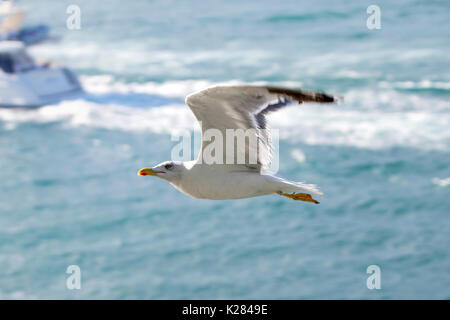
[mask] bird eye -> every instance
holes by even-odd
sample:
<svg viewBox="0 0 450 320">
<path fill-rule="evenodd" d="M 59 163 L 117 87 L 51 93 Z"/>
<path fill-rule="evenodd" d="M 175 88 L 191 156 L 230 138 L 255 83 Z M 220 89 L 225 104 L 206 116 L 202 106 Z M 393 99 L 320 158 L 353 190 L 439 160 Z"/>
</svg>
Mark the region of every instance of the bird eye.
<svg viewBox="0 0 450 320">
<path fill-rule="evenodd" d="M 169 170 L 174 166 L 172 164 L 168 164 L 164 166 L 165 168 L 165 169 Z"/>
</svg>

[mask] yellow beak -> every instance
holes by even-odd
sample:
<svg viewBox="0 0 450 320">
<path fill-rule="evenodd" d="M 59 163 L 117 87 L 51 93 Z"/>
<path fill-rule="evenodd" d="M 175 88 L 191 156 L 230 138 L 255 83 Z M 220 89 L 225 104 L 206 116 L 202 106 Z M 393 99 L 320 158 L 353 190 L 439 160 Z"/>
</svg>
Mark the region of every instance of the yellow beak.
<svg viewBox="0 0 450 320">
<path fill-rule="evenodd" d="M 152 168 L 144 168 L 138 171 L 138 175 L 144 176 L 149 175 L 155 176 L 158 173 L 160 173 L 160 171 L 153 170 Z"/>
</svg>

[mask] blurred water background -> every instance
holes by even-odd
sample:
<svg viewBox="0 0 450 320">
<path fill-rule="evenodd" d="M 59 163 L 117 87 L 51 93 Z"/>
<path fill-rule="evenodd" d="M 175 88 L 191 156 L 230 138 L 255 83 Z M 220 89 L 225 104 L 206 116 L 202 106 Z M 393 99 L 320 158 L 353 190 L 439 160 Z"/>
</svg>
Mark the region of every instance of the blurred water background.
<svg viewBox="0 0 450 320">
<path fill-rule="evenodd" d="M 450 82 L 449 1 L 431 1 L 215 1 L 69 1 L 44 0 L 20 2 L 28 11 L 27 24 L 47 23 L 62 41 L 39 45 L 30 50 L 35 57 L 63 62 L 78 74 L 87 92 L 86 97 L 32 110 L 0 109 L 0 298 L 129 299 L 215 298 L 361 299 L 450 298 Z M 271 117 L 272 127 L 280 130 L 280 174 L 288 178 L 318 184 L 326 194 L 320 205 L 296 202 L 276 195 L 235 201 L 210 201 L 190 199 L 160 180 L 136 176 L 137 169 L 169 159 L 174 145 L 170 134 L 183 129 L 197 128 L 194 118 L 184 103 L 185 94 L 221 82 L 246 82 L 318 89 L 346 97 L 340 106 L 303 105 L 291 107 Z M 73 264 L 81 266 L 82 290 L 66 289 L 66 267 Z M 81 30 L 66 29 L 66 7 L 74 3 L 81 7 Z M 382 290 L 368 290 L 366 268 L 374 264 L 382 268 Z M 380 5 L 382 29 L 368 30 L 366 8 L 372 4 Z"/>
</svg>

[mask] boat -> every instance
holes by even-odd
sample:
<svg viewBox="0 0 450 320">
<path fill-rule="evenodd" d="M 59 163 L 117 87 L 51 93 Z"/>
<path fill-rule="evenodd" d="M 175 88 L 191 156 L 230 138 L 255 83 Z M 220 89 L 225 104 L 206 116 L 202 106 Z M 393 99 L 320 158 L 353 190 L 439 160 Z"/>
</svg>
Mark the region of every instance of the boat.
<svg viewBox="0 0 450 320">
<path fill-rule="evenodd" d="M 0 31 L 0 41 L 8 40 L 19 41 L 23 42 L 27 45 L 32 45 L 40 43 L 46 41 L 51 40 L 55 40 L 58 38 L 50 36 L 50 28 L 46 25 L 42 24 L 37 26 L 27 27 L 23 28 L 17 31 L 12 30 L 8 31 Z"/>
<path fill-rule="evenodd" d="M 71 99 L 78 97 L 83 93 L 83 89 L 76 75 L 66 67 L 50 62 L 40 62 L 33 59 L 27 52 L 25 46 L 22 42 L 14 41 L 0 41 L 0 107 L 8 107 L 31 108 L 56 103 L 62 100 Z"/>
</svg>

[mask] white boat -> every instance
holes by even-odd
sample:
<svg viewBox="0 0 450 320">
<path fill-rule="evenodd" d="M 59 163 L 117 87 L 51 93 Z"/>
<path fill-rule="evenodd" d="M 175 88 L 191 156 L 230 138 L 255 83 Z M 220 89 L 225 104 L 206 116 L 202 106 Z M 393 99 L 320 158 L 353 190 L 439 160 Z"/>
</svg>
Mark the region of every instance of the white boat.
<svg viewBox="0 0 450 320">
<path fill-rule="evenodd" d="M 83 91 L 81 86 L 75 74 L 68 69 L 62 66 L 47 62 L 38 62 L 28 55 L 22 42 L 14 41 L 0 41 L 0 107 L 25 107 L 23 108 L 37 107 L 76 97 L 80 95 Z"/>
</svg>

